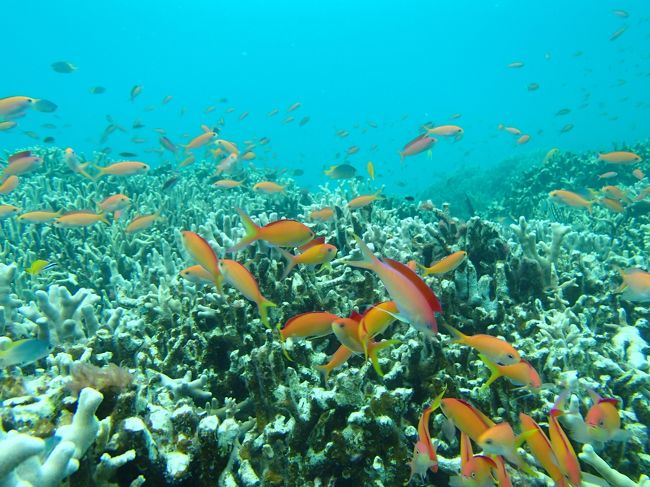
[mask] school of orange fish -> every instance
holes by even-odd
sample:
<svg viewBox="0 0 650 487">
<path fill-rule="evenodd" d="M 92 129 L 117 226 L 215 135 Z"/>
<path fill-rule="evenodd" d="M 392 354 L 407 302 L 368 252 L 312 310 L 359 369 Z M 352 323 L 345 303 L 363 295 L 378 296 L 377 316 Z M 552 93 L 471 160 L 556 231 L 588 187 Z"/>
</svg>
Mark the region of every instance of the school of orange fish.
<svg viewBox="0 0 650 487">
<path fill-rule="evenodd" d="M 429 432 L 429 417 L 440 409 L 450 425 L 460 431 L 461 472 L 452 484 L 468 486 L 512 485 L 506 468 L 508 464 L 526 474 L 536 475 L 517 450 L 526 443 L 531 454 L 557 486 L 580 486 L 581 470 L 579 460 L 559 420 L 564 413 L 568 391 L 563 391 L 548 416 L 548 435 L 528 414 L 520 413 L 519 435 L 508 422 L 496 423 L 463 399 L 444 397 L 444 391 L 422 412 L 411 462 L 411 477 L 437 471 L 436 447 Z M 429 337 L 438 333 L 438 316 L 443 313 L 441 305 L 423 277 L 451 272 L 463 263 L 468 254 L 458 251 L 427 267 L 413 262 L 403 263 L 387 258 L 378 258 L 363 240 L 354 236 L 361 260 L 338 259 L 345 265 L 372 271 L 382 283 L 390 299 L 344 317 L 325 311 L 309 311 L 293 317 L 276 330 L 280 340 L 316 338 L 334 334 L 341 346 L 321 368 L 325 379 L 353 355 L 360 355 L 371 362 L 378 375 L 384 375 L 378 360 L 378 352 L 400 342 L 391 339 L 376 341 L 396 319 L 408 324 Z M 283 279 L 298 266 L 330 266 L 337 255 L 337 248 L 316 235 L 304 222 L 284 218 L 259 227 L 243 209 L 236 209 L 247 235 L 225 252 L 230 255 L 260 240 L 277 249 L 287 261 Z M 262 294 L 255 278 L 241 262 L 218 255 L 203 237 L 191 231 L 182 231 L 183 244 L 193 264 L 179 272 L 183 278 L 193 282 L 213 284 L 222 293 L 224 283 L 231 286 L 256 305 L 263 325 L 272 328 L 268 309 L 277 305 Z M 503 376 L 519 387 L 535 392 L 544 386 L 541 377 L 510 343 L 496 337 L 482 334 L 466 335 L 447 323 L 442 323 L 458 344 L 473 348 L 492 374 L 483 388 Z M 200 149 L 216 160 L 215 175 L 222 176 L 241 173 L 243 162 L 255 159 L 252 143 L 241 151 L 236 143 L 220 138 L 216 130 L 204 125 L 201 132 L 181 148 L 161 134 L 160 146 L 176 156 L 179 169 L 191 165 L 198 159 L 194 152 Z M 25 223 L 52 224 L 61 228 L 85 227 L 98 223 L 110 224 L 109 214 L 117 221 L 132 202 L 126 194 L 113 194 L 98 203 L 98 211 L 60 211 L 38 210 L 21 213 L 21 208 L 8 204 L 0 204 L 0 220 L 13 217 Z M 596 443 L 625 439 L 615 399 L 601 397 L 589 390 L 593 401 L 580 430 L 569 432 L 574 441 Z M 609 185 L 587 195 L 559 188 L 548 195 L 555 202 L 591 211 L 593 203 L 598 203 L 615 212 L 622 212 L 633 199 L 624 189 Z M 146 174 L 151 167 L 143 162 L 127 160 L 101 167 L 82 159 L 69 147 L 64 154 L 64 162 L 73 173 L 92 181 L 105 177 L 126 177 Z M 43 159 L 26 150 L 10 155 L 0 174 L 0 195 L 9 195 L 19 186 L 20 179 L 43 166 Z M 399 155 L 403 158 L 429 151 L 440 137 L 461 139 L 465 131 L 458 125 L 424 126 L 424 131 L 404 146 Z M 638 269 L 623 271 L 623 282 L 620 291 L 626 299 L 650 302 L 650 275 Z M 9 121 L 23 116 L 40 101 L 32 98 L 18 96 L 0 99 L 0 118 Z M 634 152 L 618 151 L 598 154 L 598 159 L 620 167 L 630 167 L 642 161 Z M 143 232 L 160 220 L 162 211 L 136 216 L 124 227 L 127 233 Z M 355 168 L 341 163 L 326 170 L 325 175 L 333 179 L 348 179 L 355 176 Z M 382 198 L 380 191 L 373 194 L 361 195 L 347 202 L 350 210 L 362 208 Z M 262 181 L 252 187 L 255 192 L 267 194 L 282 193 L 286 187 L 271 181 Z M 334 208 L 325 207 L 309 214 L 314 221 L 323 222 L 334 217 Z M 514 127 L 499 125 L 499 129 L 515 136 L 517 144 L 524 144 L 531 138 Z M 213 183 L 217 188 L 230 189 L 242 186 L 243 181 L 222 178 Z M 633 198 L 640 201 L 650 195 L 649 185 Z M 368 178 L 375 179 L 375 166 L 368 162 Z M 640 180 L 646 178 L 641 169 L 634 166 L 633 173 Z M 614 171 L 599 175 L 603 180 L 615 177 Z M 554 148 L 545 156 L 548 161 L 558 154 Z M 472 442 L 481 448 L 482 454 L 473 454 Z M 133 100 L 142 88 L 136 87 L 130 92 Z M 287 112 L 293 112 L 301 105 L 296 102 Z"/>
</svg>

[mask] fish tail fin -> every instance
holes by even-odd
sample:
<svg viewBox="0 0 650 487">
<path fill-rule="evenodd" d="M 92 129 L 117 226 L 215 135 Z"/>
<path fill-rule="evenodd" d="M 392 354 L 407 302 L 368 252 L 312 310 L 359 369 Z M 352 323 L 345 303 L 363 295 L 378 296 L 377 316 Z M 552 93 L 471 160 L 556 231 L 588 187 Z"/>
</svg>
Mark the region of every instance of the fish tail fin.
<svg viewBox="0 0 650 487">
<path fill-rule="evenodd" d="M 238 208 L 236 210 L 241 219 L 245 229 L 246 233 L 245 237 L 241 240 L 235 245 L 227 250 L 227 252 L 232 253 L 236 252 L 241 249 L 245 247 L 253 242 L 258 239 L 260 227 L 252 221 L 252 220 L 242 209 Z"/>
<path fill-rule="evenodd" d="M 362 253 L 363 257 L 362 261 L 348 261 L 344 264 L 354 267 L 363 268 L 372 270 L 379 264 L 379 260 L 377 258 L 363 241 L 356 235 L 353 236 L 358 246 Z"/>
<path fill-rule="evenodd" d="M 223 275 L 219 275 L 215 277 L 214 282 L 215 285 L 219 294 L 223 296 L 223 283 L 224 279 Z"/>
<path fill-rule="evenodd" d="M 442 399 L 443 399 L 446 392 L 447 387 L 445 385 L 442 390 L 434 399 L 430 407 L 432 412 L 436 411 L 440 406 L 441 404 Z"/>
<path fill-rule="evenodd" d="M 93 163 L 91 165 L 94 169 L 98 171 L 98 173 L 94 176 L 90 176 L 91 180 L 94 181 L 98 180 L 100 178 L 105 175 L 105 169 Z"/>
<path fill-rule="evenodd" d="M 464 343 L 468 336 L 464 334 L 457 329 L 445 322 L 441 322 L 442 326 L 446 328 L 454 337 L 454 342 L 457 343 Z"/>
<path fill-rule="evenodd" d="M 282 253 L 283 257 L 287 260 L 287 265 L 280 279 L 280 280 L 284 280 L 290 273 L 297 264 L 295 256 L 289 252 L 283 249 L 279 248 L 277 249 Z"/>
<path fill-rule="evenodd" d="M 388 347 L 394 345 L 401 343 L 399 340 L 385 340 L 381 342 L 372 342 L 368 343 L 367 350 L 368 355 L 376 372 L 380 377 L 385 376 L 379 364 L 377 355 L 379 351 Z"/>
<path fill-rule="evenodd" d="M 285 347 L 286 339 L 282 333 L 282 324 L 283 323 L 279 322 L 276 325 L 276 329 L 278 333 L 280 341 L 282 352 L 286 359 L 290 361 L 294 361 L 293 360 L 289 355 Z"/>
<path fill-rule="evenodd" d="M 110 225 L 110 223 L 106 216 L 106 213 L 104 212 L 98 214 L 99 221 L 108 225 Z"/>
<path fill-rule="evenodd" d="M 258 303 L 258 309 L 261 320 L 267 328 L 271 328 L 269 323 L 268 314 L 268 307 L 276 307 L 277 305 L 269 300 L 265 298 Z"/>
<path fill-rule="evenodd" d="M 490 378 L 482 385 L 480 389 L 483 390 L 489 387 L 495 381 L 502 376 L 502 375 L 498 368 L 496 364 L 490 360 L 483 354 L 478 354 L 479 357 L 484 363 L 488 368 L 490 370 L 491 374 Z"/>
<path fill-rule="evenodd" d="M 325 365 L 320 365 L 317 367 L 318 369 L 321 373 L 322 374 L 325 385 L 327 386 L 328 381 L 330 374 L 333 369 L 329 364 L 323 364 Z"/>
<path fill-rule="evenodd" d="M 89 162 L 85 162 L 87 163 L 80 164 L 78 174 L 82 175 L 85 178 L 89 180 L 93 181 L 94 179 L 91 175 L 86 172 L 86 169 L 92 164 Z"/>
</svg>

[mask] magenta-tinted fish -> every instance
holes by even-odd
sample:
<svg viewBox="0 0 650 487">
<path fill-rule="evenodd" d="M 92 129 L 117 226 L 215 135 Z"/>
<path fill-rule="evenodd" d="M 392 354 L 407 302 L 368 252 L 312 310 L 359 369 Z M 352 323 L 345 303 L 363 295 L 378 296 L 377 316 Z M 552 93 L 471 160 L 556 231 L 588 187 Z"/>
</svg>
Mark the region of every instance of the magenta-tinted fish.
<svg viewBox="0 0 650 487">
<path fill-rule="evenodd" d="M 437 142 L 437 139 L 430 137 L 425 133 L 415 138 L 405 145 L 403 149 L 399 153 L 402 159 L 408 156 L 416 155 L 429 149 Z"/>
</svg>

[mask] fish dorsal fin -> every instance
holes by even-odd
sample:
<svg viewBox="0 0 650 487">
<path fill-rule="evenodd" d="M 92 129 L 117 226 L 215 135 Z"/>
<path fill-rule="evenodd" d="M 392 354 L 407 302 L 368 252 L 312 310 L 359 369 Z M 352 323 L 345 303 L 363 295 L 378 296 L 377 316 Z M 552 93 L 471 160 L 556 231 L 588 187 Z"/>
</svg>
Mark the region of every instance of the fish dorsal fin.
<svg viewBox="0 0 650 487">
<path fill-rule="evenodd" d="M 350 313 L 349 318 L 352 320 L 358 322 L 360 322 L 363 316 L 359 313 L 356 311 L 354 310 Z"/>
<path fill-rule="evenodd" d="M 297 248 L 301 251 L 299 252 L 304 252 L 310 248 L 316 246 L 316 245 L 320 245 L 325 243 L 325 238 L 326 237 L 322 236 L 321 237 L 317 237 L 308 242 L 302 246 L 301 246 Z"/>
<path fill-rule="evenodd" d="M 10 164 L 14 162 L 19 159 L 32 156 L 31 155 L 31 151 L 27 150 L 28 151 L 23 151 L 12 154 L 8 159 L 8 163 Z"/>
<path fill-rule="evenodd" d="M 385 263 L 408 279 L 418 290 L 425 298 L 433 312 L 442 312 L 441 304 L 433 292 L 418 275 L 405 265 L 397 261 L 388 258 L 384 258 Z"/>
<path fill-rule="evenodd" d="M 204 133 L 208 133 L 212 132 L 212 129 L 208 126 L 204 124 L 203 123 L 200 127 Z"/>
<path fill-rule="evenodd" d="M 301 223 L 296 220 L 292 219 L 281 219 L 283 220 L 279 220 L 272 222 L 271 222 L 263 226 L 265 227 L 262 228 L 268 228 L 281 224 L 288 222 Z"/>
</svg>

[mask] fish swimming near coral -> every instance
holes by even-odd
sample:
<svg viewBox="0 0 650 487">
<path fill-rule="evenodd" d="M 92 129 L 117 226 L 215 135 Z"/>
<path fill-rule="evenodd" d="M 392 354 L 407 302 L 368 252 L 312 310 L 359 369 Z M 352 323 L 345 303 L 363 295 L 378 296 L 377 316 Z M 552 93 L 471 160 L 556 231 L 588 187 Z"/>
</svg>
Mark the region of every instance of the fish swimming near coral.
<svg viewBox="0 0 650 487">
<path fill-rule="evenodd" d="M 279 247 L 298 247 L 312 240 L 314 236 L 313 232 L 305 225 L 295 220 L 280 220 L 269 223 L 264 226 L 259 226 L 253 222 L 251 218 L 241 209 L 236 209 L 246 230 L 246 236 L 226 252 L 233 253 L 244 248 L 254 242 L 259 240 L 264 241 L 271 245 Z"/>
<path fill-rule="evenodd" d="M 55 263 L 50 263 L 45 260 L 40 259 L 33 262 L 30 266 L 25 269 L 25 272 L 33 276 L 37 275 L 43 272 L 53 268 L 58 265 Z"/>
<path fill-rule="evenodd" d="M 417 329 L 427 334 L 437 334 L 437 322 L 434 313 L 442 311 L 439 301 L 429 287 L 411 270 L 406 266 L 389 258 L 382 262 L 376 257 L 359 237 L 355 236 L 355 240 L 362 253 L 363 261 L 345 261 L 346 265 L 372 270 L 381 280 L 392 299 L 396 304 L 399 312 L 393 316 L 402 321 L 409 323 Z"/>
<path fill-rule="evenodd" d="M 242 265 L 235 261 L 227 259 L 221 259 L 218 264 L 219 270 L 224 280 L 238 290 L 248 299 L 254 302 L 257 306 L 261 321 L 268 328 L 270 328 L 268 316 L 268 308 L 278 306 L 263 296 L 253 275 Z"/>
<path fill-rule="evenodd" d="M 458 251 L 444 257 L 430 266 L 431 267 L 418 266 L 424 271 L 424 275 L 437 274 L 441 274 L 453 271 L 462 264 L 467 256 L 467 251 Z"/>
<path fill-rule="evenodd" d="M 4 368 L 16 365 L 21 366 L 32 363 L 50 354 L 54 347 L 48 340 L 43 340 L 35 338 L 29 338 L 12 342 L 2 350 L 0 350 L 0 367 Z"/>
<path fill-rule="evenodd" d="M 620 271 L 623 282 L 615 292 L 620 294 L 621 298 L 629 301 L 645 303 L 650 302 L 650 273 L 646 272 L 641 269 L 635 268 L 623 270 Z"/>
</svg>

